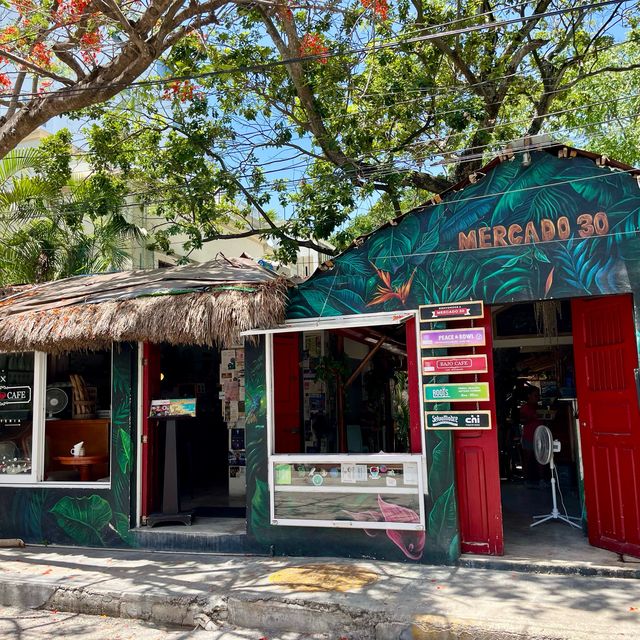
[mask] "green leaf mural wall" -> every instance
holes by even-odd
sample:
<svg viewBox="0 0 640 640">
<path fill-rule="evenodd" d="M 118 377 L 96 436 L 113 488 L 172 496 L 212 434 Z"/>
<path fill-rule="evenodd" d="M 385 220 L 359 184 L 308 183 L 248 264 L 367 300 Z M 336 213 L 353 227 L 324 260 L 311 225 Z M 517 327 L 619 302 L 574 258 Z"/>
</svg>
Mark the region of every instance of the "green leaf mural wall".
<svg viewBox="0 0 640 640">
<path fill-rule="evenodd" d="M 291 297 L 288 317 L 299 318 L 413 309 L 422 304 L 480 298 L 491 304 L 549 298 L 562 298 L 632 291 L 640 263 L 640 244 L 637 237 L 640 221 L 640 188 L 636 179 L 628 173 L 597 166 L 592 160 L 582 157 L 561 159 L 545 151 L 532 153 L 531 165 L 523 166 L 519 158 L 501 163 L 475 183 L 456 193 L 449 194 L 441 203 L 416 209 L 395 224 L 384 227 L 336 258 L 331 269 L 316 274 L 298 287 Z M 605 212 L 609 228 L 602 233 L 581 238 L 587 223 L 578 221 L 581 214 L 593 215 Z M 520 244 L 511 245 L 496 227 L 508 229 L 512 225 L 520 225 Z M 460 249 L 460 233 L 467 235 L 475 232 L 477 248 Z M 564 217 L 569 223 L 569 237 L 561 239 L 557 221 Z M 542 226 L 553 223 L 554 237 L 544 242 Z M 524 233 L 530 221 L 529 234 Z"/>
<path fill-rule="evenodd" d="M 84 546 L 132 546 L 135 542 L 130 534 L 133 488 L 133 450 L 132 446 L 135 420 L 136 358 L 137 346 L 128 344 L 113 345 L 111 463 L 111 487 L 107 489 L 89 489 L 57 488 L 51 485 L 40 488 L 0 487 L 0 537 L 20 537 L 27 542 L 38 543 L 46 542 Z"/>
</svg>

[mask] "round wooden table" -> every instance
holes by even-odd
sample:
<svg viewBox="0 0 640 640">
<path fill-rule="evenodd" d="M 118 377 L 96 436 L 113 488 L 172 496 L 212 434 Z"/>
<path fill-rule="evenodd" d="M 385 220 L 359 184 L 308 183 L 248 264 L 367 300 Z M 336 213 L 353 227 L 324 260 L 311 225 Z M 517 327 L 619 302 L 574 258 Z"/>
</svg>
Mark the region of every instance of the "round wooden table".
<svg viewBox="0 0 640 640">
<path fill-rule="evenodd" d="M 104 455 L 91 455 L 89 456 L 57 456 L 53 458 L 55 460 L 66 466 L 72 466 L 77 469 L 80 475 L 80 481 L 87 482 L 91 481 L 91 467 L 98 464 L 103 464 L 108 462 L 108 457 Z"/>
</svg>

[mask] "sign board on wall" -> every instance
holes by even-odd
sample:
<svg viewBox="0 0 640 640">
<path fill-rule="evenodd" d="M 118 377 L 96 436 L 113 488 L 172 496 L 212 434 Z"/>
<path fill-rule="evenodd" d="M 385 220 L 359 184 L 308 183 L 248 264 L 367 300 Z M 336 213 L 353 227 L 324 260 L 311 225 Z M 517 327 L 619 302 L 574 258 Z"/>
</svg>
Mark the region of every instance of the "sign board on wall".
<svg viewBox="0 0 640 640">
<path fill-rule="evenodd" d="M 485 330 L 484 327 L 472 328 L 433 330 L 420 330 L 421 344 L 421 348 L 458 347 L 482 346 L 486 344 Z"/>
<path fill-rule="evenodd" d="M 487 382 L 472 382 L 468 383 L 424 384 L 424 402 L 480 402 L 489 400 L 489 386 Z"/>
<path fill-rule="evenodd" d="M 480 410 L 476 411 L 429 411 L 425 412 L 425 424 L 427 429 L 455 430 L 462 429 L 482 429 L 486 430 L 491 429 L 492 425 L 491 418 L 491 411 L 487 410 Z"/>
<path fill-rule="evenodd" d="M 432 322 L 452 320 L 466 320 L 484 317 L 484 306 L 482 301 L 470 301 L 459 303 L 451 303 L 436 305 L 424 305 L 419 308 L 421 322 Z"/>
<path fill-rule="evenodd" d="M 27 386 L 17 386 L 13 387 L 5 386 L 0 386 L 0 406 L 3 406 L 11 404 L 29 404 L 31 401 L 31 387 Z"/>
<path fill-rule="evenodd" d="M 486 354 L 471 354 L 470 355 L 452 356 L 444 356 L 422 357 L 422 371 L 423 375 L 448 375 L 463 374 L 486 373 L 488 369 Z"/>
<path fill-rule="evenodd" d="M 483 301 L 467 301 L 465 302 L 420 306 L 419 311 L 419 355 L 425 429 L 452 430 L 492 429 L 491 411 L 477 407 L 475 411 L 441 410 L 435 403 L 480 403 L 489 401 L 489 382 L 450 382 L 448 376 L 483 374 L 488 372 L 488 355 L 472 353 L 473 349 L 461 355 L 448 355 L 446 351 L 435 351 L 450 348 L 486 346 L 485 327 L 473 327 L 473 320 L 485 317 Z M 460 324 L 469 320 L 469 327 L 444 328 L 447 324 L 433 325 L 437 322 L 442 323 L 452 320 Z"/>
</svg>

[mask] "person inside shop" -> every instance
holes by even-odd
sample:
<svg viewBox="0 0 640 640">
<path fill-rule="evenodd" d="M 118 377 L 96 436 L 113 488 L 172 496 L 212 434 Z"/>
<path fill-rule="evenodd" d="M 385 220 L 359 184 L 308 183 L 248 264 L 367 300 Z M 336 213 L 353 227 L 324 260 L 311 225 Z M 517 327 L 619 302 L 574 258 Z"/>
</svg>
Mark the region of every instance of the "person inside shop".
<svg viewBox="0 0 640 640">
<path fill-rule="evenodd" d="M 545 484 L 544 475 L 544 468 L 537 461 L 535 457 L 533 440 L 535 431 L 541 422 L 537 414 L 540 397 L 540 390 L 535 386 L 529 385 L 524 389 L 525 399 L 525 403 L 520 407 L 519 412 L 520 423 L 522 426 L 522 435 L 521 439 L 523 471 L 525 482 L 528 486 L 533 487 Z"/>
</svg>

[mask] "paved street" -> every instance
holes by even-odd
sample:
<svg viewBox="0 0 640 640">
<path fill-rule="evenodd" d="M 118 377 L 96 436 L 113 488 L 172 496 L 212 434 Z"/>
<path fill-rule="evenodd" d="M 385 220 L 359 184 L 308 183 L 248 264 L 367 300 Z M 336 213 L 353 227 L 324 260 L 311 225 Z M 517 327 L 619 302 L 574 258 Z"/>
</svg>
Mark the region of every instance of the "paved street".
<svg viewBox="0 0 640 640">
<path fill-rule="evenodd" d="M 128 628 L 137 637 L 157 638 L 136 634 L 136 625 L 150 633 L 173 623 L 177 638 L 188 637 L 200 622 L 213 632 L 225 625 L 259 630 L 249 640 L 289 638 L 288 631 L 330 638 L 393 640 L 400 638 L 517 639 L 592 640 L 636 639 L 640 637 L 640 583 L 638 579 L 489 570 L 326 558 L 270 558 L 160 552 L 30 547 L 0 550 L 0 601 L 4 606 L 70 612 L 69 625 L 79 625 L 83 633 L 102 628 L 98 623 L 120 618 L 121 630 L 108 629 L 106 634 L 85 637 L 125 639 Z M 51 621 L 45 618 L 23 624 L 49 625 Z M 226 629 L 213 638 L 233 638 Z M 75 617 L 72 613 L 99 616 L 95 618 Z M 70 630 L 63 635 L 80 635 L 80 631 Z M 42 637 L 57 637 L 48 631 Z M 0 639 L 7 636 L 0 628 Z M 277 635 L 266 630 L 279 629 Z"/>
<path fill-rule="evenodd" d="M 11 607 L 0 607 L 0 639 L 5 640 L 53 640 L 72 637 L 77 640 L 181 640 L 185 639 L 194 640 L 325 640 L 329 636 L 288 633 L 272 633 L 220 626 L 217 630 L 185 630 L 184 628 L 164 627 L 136 620 L 68 613 L 57 611 L 22 609 Z"/>
</svg>

